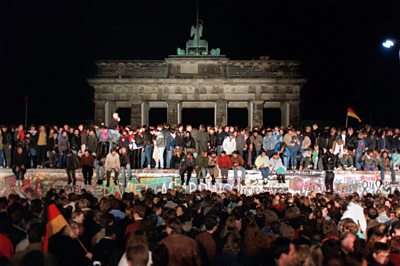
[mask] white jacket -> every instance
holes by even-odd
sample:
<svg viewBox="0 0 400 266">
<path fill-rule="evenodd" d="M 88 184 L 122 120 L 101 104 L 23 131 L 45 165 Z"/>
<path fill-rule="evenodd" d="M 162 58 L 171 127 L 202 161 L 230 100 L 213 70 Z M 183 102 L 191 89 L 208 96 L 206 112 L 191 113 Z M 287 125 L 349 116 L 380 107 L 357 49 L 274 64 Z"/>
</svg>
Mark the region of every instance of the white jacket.
<svg viewBox="0 0 400 266">
<path fill-rule="evenodd" d="M 126 252 L 124 252 L 124 253 L 120 260 L 118 264 L 118 266 L 128 266 L 129 264 L 126 256 Z M 149 257 L 148 261 L 147 266 L 151 266 L 153 263 L 152 258 L 152 254 L 150 250 L 149 253 Z"/>
<path fill-rule="evenodd" d="M 270 169 L 272 172 L 276 172 L 279 168 L 284 168 L 286 170 L 285 166 L 284 166 L 280 157 L 276 159 L 277 158 L 271 157 L 273 158 L 269 159 L 269 165 Z"/>
<path fill-rule="evenodd" d="M 105 170 L 108 171 L 112 171 L 110 170 L 114 169 L 118 171 L 120 170 L 120 158 L 118 153 L 116 153 L 114 157 L 111 152 L 108 154 L 107 154 L 105 162 Z"/>
<path fill-rule="evenodd" d="M 366 233 L 367 224 L 364 213 L 363 208 L 359 205 L 352 202 L 350 202 L 348 206 L 341 219 L 342 220 L 346 218 L 348 218 L 352 219 L 355 223 L 359 225 L 362 232 L 365 233 Z"/>
<path fill-rule="evenodd" d="M 228 136 L 223 142 L 222 147 L 224 151 L 225 151 L 227 155 L 231 155 L 236 149 L 236 142 L 235 138 L 230 139 Z"/>
</svg>

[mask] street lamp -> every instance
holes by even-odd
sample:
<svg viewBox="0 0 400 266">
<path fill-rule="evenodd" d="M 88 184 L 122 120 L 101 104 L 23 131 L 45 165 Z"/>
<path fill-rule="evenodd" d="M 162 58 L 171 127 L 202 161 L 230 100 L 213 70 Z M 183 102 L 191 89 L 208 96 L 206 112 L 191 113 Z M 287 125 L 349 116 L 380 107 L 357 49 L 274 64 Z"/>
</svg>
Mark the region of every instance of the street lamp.
<svg viewBox="0 0 400 266">
<path fill-rule="evenodd" d="M 394 46 L 395 42 L 392 40 L 388 40 L 390 39 L 386 40 L 384 40 L 386 41 L 382 43 L 382 46 L 386 48 L 390 48 Z"/>
<path fill-rule="evenodd" d="M 382 45 L 383 47 L 389 49 L 395 46 L 395 45 L 399 43 L 399 41 L 396 41 L 388 39 L 386 40 L 382 43 Z M 399 60 L 400 58 L 400 48 L 399 50 Z"/>
</svg>

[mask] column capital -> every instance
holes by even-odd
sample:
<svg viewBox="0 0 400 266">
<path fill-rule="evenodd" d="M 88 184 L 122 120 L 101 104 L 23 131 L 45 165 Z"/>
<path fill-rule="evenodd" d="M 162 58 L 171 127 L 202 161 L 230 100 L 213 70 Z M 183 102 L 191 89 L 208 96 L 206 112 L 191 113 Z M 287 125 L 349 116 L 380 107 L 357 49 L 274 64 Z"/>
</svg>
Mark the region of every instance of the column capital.
<svg viewBox="0 0 400 266">
<path fill-rule="evenodd" d="M 167 104 L 178 104 L 182 102 L 181 100 L 167 100 L 167 102 L 166 100 Z"/>
<path fill-rule="evenodd" d="M 228 101 L 225 99 L 218 99 L 214 101 L 216 102 L 214 103 L 221 104 L 227 104 Z"/>
</svg>

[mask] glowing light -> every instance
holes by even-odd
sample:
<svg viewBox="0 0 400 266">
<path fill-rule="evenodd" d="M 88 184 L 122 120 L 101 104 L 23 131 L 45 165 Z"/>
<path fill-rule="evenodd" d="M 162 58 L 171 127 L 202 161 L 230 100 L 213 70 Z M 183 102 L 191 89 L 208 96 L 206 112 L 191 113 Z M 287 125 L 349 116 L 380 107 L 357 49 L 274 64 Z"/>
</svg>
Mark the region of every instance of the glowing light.
<svg viewBox="0 0 400 266">
<path fill-rule="evenodd" d="M 387 40 L 381 44 L 384 46 L 382 47 L 389 48 L 393 47 L 395 43 L 393 43 L 395 42 L 391 40 Z"/>
</svg>

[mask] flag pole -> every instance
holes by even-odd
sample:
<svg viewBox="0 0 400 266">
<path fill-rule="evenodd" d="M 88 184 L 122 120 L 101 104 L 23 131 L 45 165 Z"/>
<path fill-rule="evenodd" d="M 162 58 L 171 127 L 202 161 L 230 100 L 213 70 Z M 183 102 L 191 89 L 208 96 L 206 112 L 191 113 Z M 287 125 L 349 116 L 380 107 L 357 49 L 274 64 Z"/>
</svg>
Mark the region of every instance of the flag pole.
<svg viewBox="0 0 400 266">
<path fill-rule="evenodd" d="M 348 126 L 348 113 L 346 110 L 346 119 L 345 128 L 349 127 Z"/>
<path fill-rule="evenodd" d="M 86 253 L 88 253 L 88 251 L 84 245 L 79 238 L 78 234 L 77 236 L 76 234 L 76 238 L 80 245 L 83 249 L 85 252 Z M 67 224 L 69 225 L 67 225 L 70 231 L 72 231 L 72 229 L 69 223 Z"/>
<path fill-rule="evenodd" d="M 25 129 L 27 129 L 28 112 L 28 94 L 26 94 L 24 98 L 25 102 Z"/>
<path fill-rule="evenodd" d="M 84 245 L 78 237 L 77 239 L 78 241 L 81 246 L 85 252 L 85 253 L 89 253 L 87 249 L 86 249 Z"/>
</svg>

